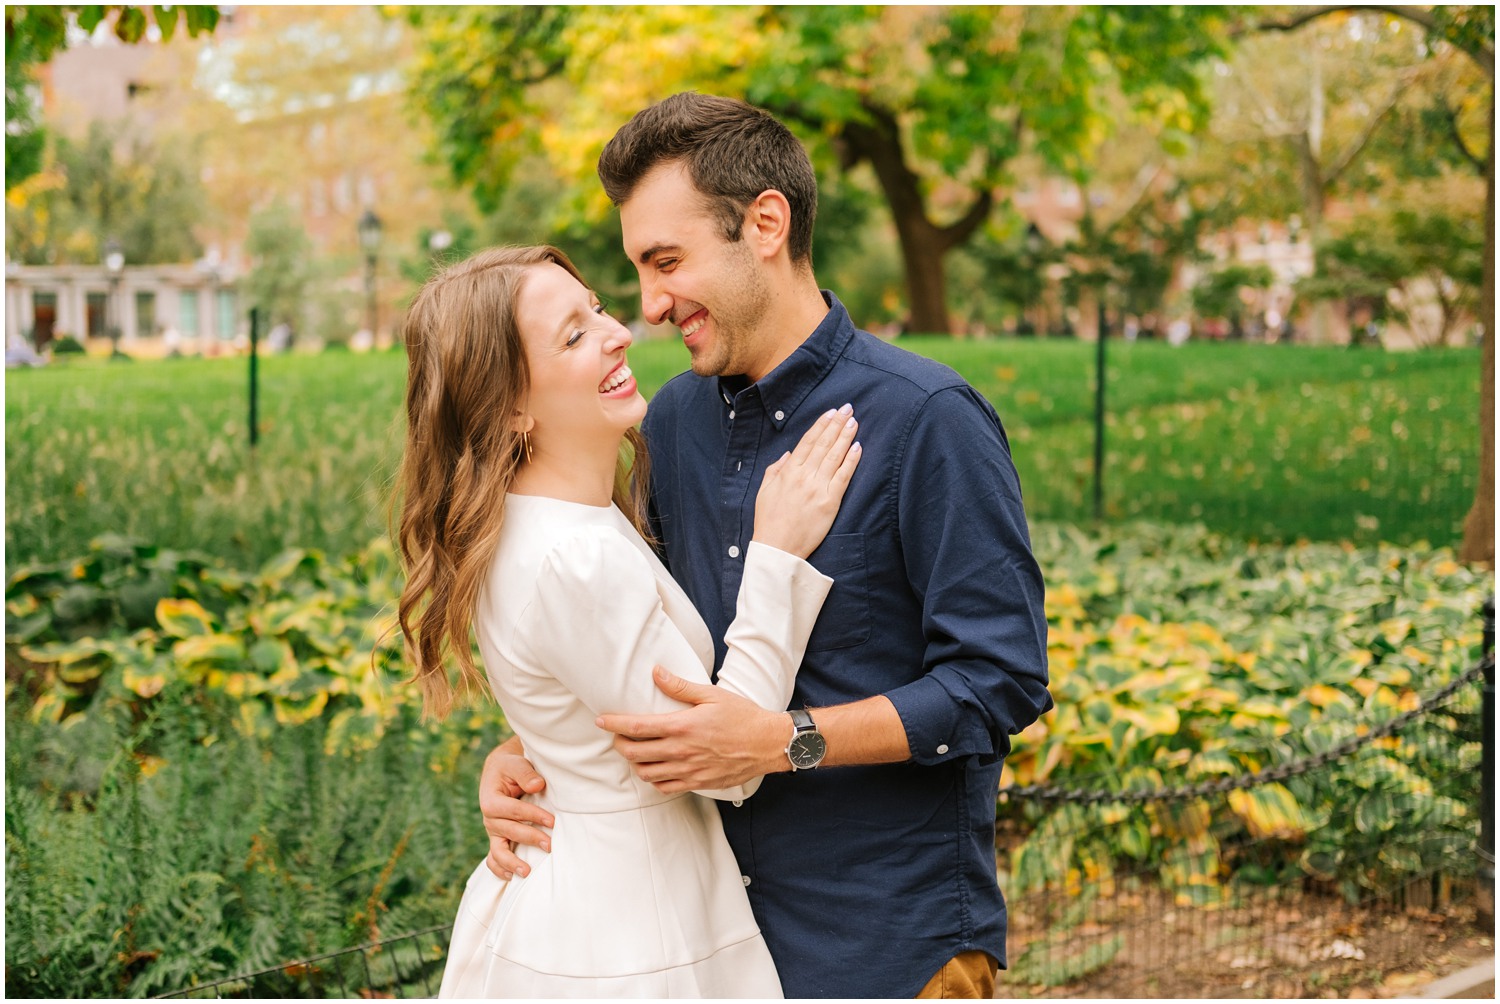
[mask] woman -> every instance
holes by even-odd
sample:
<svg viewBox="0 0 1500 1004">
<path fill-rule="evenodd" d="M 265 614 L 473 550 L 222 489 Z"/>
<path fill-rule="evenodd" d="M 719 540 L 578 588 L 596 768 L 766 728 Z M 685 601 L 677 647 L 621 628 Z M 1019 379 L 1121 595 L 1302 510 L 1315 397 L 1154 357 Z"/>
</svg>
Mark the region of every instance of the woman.
<svg viewBox="0 0 1500 1004">
<path fill-rule="evenodd" d="M 555 818 L 549 855 L 521 847 L 528 874 L 502 882 L 482 862 L 471 875 L 454 927 L 442 996 L 574 997 L 773 997 L 782 993 L 713 805 L 694 794 L 666 796 L 637 778 L 594 722 L 602 712 L 668 712 L 675 707 L 652 683 L 653 664 L 696 682 L 707 682 L 713 665 L 713 638 L 644 540 L 645 449 L 635 427 L 646 410 L 624 355 L 632 336 L 611 318 L 561 251 L 538 246 L 484 251 L 428 281 L 412 305 L 406 328 L 409 367 L 399 543 L 408 577 L 398 613 L 429 714 L 444 715 L 454 696 L 443 657 L 455 659 L 463 692 L 490 686 L 530 757 L 550 781 L 539 800 Z M 860 456 L 848 407 L 821 417 L 796 449 L 766 471 L 719 684 L 771 709 L 785 709 L 811 628 L 832 583 L 804 561 L 827 533 Z M 487 672 L 481 676 L 469 652 L 471 626 Z M 755 783 L 706 795 L 743 800 Z M 625 454 L 633 453 L 635 496 L 626 491 Z"/>
</svg>

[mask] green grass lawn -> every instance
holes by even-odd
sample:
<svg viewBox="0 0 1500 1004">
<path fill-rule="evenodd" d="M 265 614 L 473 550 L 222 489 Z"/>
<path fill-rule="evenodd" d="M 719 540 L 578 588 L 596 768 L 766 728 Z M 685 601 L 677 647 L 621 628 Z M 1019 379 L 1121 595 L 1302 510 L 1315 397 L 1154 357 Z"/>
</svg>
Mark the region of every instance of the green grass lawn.
<svg viewBox="0 0 1500 1004">
<path fill-rule="evenodd" d="M 188 359 L 120 364 L 86 360 L 6 374 L 6 567 L 78 554 L 98 535 L 115 532 L 175 548 L 204 550 L 241 565 L 261 561 L 291 543 L 346 554 L 384 532 L 389 485 L 398 451 L 405 356 L 333 354 L 265 358 L 261 367 L 261 445 L 252 453 L 247 444 L 247 370 L 245 359 Z M 1238 344 L 1109 344 L 1106 515 L 1201 523 L 1243 537 L 1454 542 L 1476 485 L 1479 356 L 1473 349 L 1410 354 Z M 1086 520 L 1091 512 L 1093 345 L 1064 340 L 908 338 L 900 344 L 955 367 L 992 401 L 1008 429 L 1032 519 Z M 647 396 L 687 363 L 677 342 L 642 342 L 632 349 L 632 366 Z"/>
</svg>

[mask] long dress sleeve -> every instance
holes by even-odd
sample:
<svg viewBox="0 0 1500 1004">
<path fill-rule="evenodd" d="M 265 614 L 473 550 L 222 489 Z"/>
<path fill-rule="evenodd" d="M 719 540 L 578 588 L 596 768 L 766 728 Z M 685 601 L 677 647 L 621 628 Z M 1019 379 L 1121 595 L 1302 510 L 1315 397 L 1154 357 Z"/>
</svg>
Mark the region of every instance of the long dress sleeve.
<svg viewBox="0 0 1500 1004">
<path fill-rule="evenodd" d="M 651 677 L 656 664 L 693 683 L 710 683 L 709 674 L 697 652 L 665 610 L 646 554 L 616 529 L 591 525 L 560 541 L 542 561 L 534 596 L 521 618 L 520 635 L 533 657 L 594 713 L 659 714 L 679 710 L 685 706 L 661 693 Z M 736 618 L 726 634 L 727 653 L 717 684 L 770 710 L 786 709 L 812 627 L 834 581 L 799 558 L 757 542 L 748 547 Z M 746 798 L 759 786 L 759 778 L 737 788 L 700 792 L 713 798 Z"/>
</svg>

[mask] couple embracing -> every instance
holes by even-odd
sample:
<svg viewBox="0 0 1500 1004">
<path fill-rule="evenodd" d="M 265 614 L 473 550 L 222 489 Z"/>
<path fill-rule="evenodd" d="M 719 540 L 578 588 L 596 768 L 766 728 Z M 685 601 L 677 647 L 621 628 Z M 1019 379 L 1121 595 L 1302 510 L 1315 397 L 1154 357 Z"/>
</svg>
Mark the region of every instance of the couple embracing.
<svg viewBox="0 0 1500 1004">
<path fill-rule="evenodd" d="M 545 247 L 483 251 L 429 280 L 412 305 L 405 332 L 409 361 L 399 541 L 408 576 L 400 618 L 428 708 L 441 714 L 454 696 L 443 658 L 458 662 L 461 686 L 492 689 L 516 735 L 487 759 L 480 796 L 491 852 L 470 878 L 455 922 L 442 995 L 497 997 L 990 997 L 1004 953 L 1006 914 L 993 863 L 994 796 L 1011 737 L 1049 707 L 1043 589 L 1004 432 L 992 407 L 953 371 L 859 332 L 836 297 L 818 288 L 810 262 L 817 187 L 806 151 L 774 117 L 738 101 L 685 92 L 638 113 L 604 148 L 598 175 L 621 215 L 625 251 L 639 272 L 644 317 L 679 327 L 693 364 L 645 405 L 625 358 L 631 339 L 561 252 Z M 472 630 L 484 669 L 469 657 Z"/>
</svg>

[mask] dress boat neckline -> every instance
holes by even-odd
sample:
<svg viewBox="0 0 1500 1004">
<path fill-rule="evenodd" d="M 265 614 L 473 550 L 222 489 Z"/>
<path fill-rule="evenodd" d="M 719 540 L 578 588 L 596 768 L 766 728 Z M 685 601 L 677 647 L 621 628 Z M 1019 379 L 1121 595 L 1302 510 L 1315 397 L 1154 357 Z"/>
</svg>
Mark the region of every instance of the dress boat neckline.
<svg viewBox="0 0 1500 1004">
<path fill-rule="evenodd" d="M 525 494 L 512 492 L 507 492 L 505 497 L 508 504 L 516 500 L 524 500 L 554 504 L 601 514 L 616 511 L 617 507 L 613 501 L 604 506 L 600 506 L 557 498 L 553 496 Z"/>
</svg>

